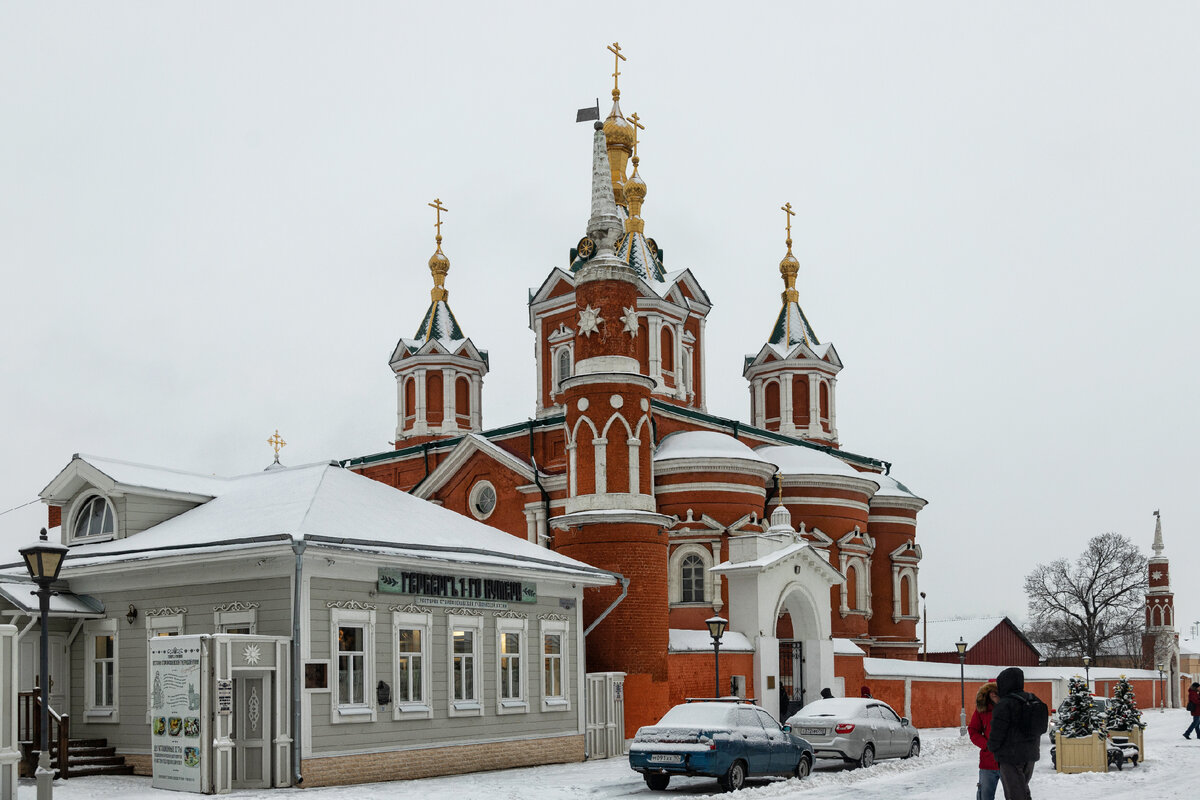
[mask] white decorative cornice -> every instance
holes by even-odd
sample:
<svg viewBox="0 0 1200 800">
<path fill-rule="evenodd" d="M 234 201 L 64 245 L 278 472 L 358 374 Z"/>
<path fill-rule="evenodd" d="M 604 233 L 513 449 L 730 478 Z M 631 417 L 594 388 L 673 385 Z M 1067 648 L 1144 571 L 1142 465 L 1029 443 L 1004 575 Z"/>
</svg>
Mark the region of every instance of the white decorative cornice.
<svg viewBox="0 0 1200 800">
<path fill-rule="evenodd" d="M 764 480 L 768 479 L 776 473 L 777 469 L 775 465 L 756 459 L 733 456 L 726 457 L 704 456 L 660 459 L 656 457 L 654 461 L 655 477 L 676 474 L 698 472 L 712 472 L 754 476 Z"/>
<path fill-rule="evenodd" d="M 549 612 L 548 613 L 540 614 L 536 617 L 540 621 L 569 621 L 569 617 L 565 615 Z"/>
<path fill-rule="evenodd" d="M 186 607 L 161 607 L 163 608 L 150 609 L 143 612 L 143 615 L 147 617 L 161 617 L 168 616 L 183 615 L 187 613 Z"/>
<path fill-rule="evenodd" d="M 325 604 L 327 608 L 366 610 L 374 610 L 378 607 L 373 603 L 363 603 L 353 600 L 346 601 L 330 601 Z"/>
<path fill-rule="evenodd" d="M 861 473 L 863 477 L 847 475 L 830 475 L 799 473 L 784 473 L 782 475 L 782 484 L 785 489 L 790 487 L 823 488 L 859 492 L 870 498 L 879 490 L 879 483 L 868 477 L 873 473 Z M 789 502 L 785 491 L 784 496 L 784 502 Z"/>
<path fill-rule="evenodd" d="M 465 607 L 450 607 L 445 610 L 448 615 L 471 616 L 480 617 L 484 616 L 484 612 L 482 610 Z"/>
<path fill-rule="evenodd" d="M 419 614 L 432 614 L 432 609 L 411 603 L 406 605 L 396 605 L 387 607 L 389 611 L 400 613 Z"/>
<path fill-rule="evenodd" d="M 497 618 L 516 619 L 528 619 L 528 614 L 509 610 L 497 611 L 493 612 L 493 617 Z"/>
<path fill-rule="evenodd" d="M 228 603 L 212 607 L 214 612 L 241 612 L 259 609 L 260 603 L 243 603 L 240 601 L 235 601 Z"/>
</svg>

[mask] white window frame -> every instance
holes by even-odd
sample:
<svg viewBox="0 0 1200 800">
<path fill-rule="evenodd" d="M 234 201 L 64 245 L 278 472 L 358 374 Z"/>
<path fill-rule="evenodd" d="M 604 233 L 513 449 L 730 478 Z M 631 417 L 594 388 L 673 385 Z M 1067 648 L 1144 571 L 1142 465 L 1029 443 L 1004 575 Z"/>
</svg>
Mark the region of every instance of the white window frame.
<svg viewBox="0 0 1200 800">
<path fill-rule="evenodd" d="M 227 633 L 229 628 L 249 628 L 250 635 L 257 634 L 257 609 L 252 608 L 247 610 L 231 611 L 214 611 L 214 630 L 218 633 Z"/>
<path fill-rule="evenodd" d="M 713 553 L 708 547 L 700 543 L 693 542 L 679 545 L 671 553 L 669 561 L 668 586 L 669 603 L 673 606 L 693 607 L 711 605 L 714 601 L 714 580 L 711 571 L 713 564 Z M 683 562 L 688 555 L 697 555 L 702 560 L 704 581 L 703 596 L 700 601 L 683 603 L 683 582 L 682 577 Z"/>
<path fill-rule="evenodd" d="M 393 612 L 392 618 L 393 708 L 393 720 L 432 718 L 433 710 L 431 695 L 431 680 L 432 664 L 430 660 L 431 652 L 432 614 L 421 613 Z M 421 647 L 419 654 L 422 663 L 420 689 L 422 699 L 418 701 L 402 701 L 398 699 L 401 680 L 398 645 L 399 641 L 399 633 L 400 629 L 415 629 L 420 631 Z"/>
<path fill-rule="evenodd" d="M 553 382 L 553 387 L 552 394 L 560 394 L 562 381 L 571 376 L 574 367 L 573 348 L 568 344 L 557 348 L 553 352 L 552 372 Z M 567 375 L 562 374 L 562 359 L 564 352 L 567 356 L 568 366 Z"/>
<path fill-rule="evenodd" d="M 484 716 L 483 698 L 483 686 L 481 680 L 482 638 L 484 634 L 484 617 L 447 615 L 447 695 L 448 715 L 452 717 L 463 716 Z M 472 699 L 456 700 L 454 696 L 454 630 L 469 630 L 473 632 L 472 663 L 472 682 L 476 696 Z"/>
<path fill-rule="evenodd" d="M 489 481 L 485 479 L 479 479 L 472 487 L 469 492 L 468 499 L 468 509 L 471 515 L 476 519 L 480 521 L 484 521 L 494 514 L 499 504 L 499 494 L 493 484 Z M 476 508 L 476 503 L 481 493 L 486 489 L 491 489 L 494 501 L 491 509 L 485 513 L 479 512 Z"/>
<path fill-rule="evenodd" d="M 147 676 L 151 676 L 151 642 L 161 636 L 182 635 L 184 631 L 184 617 L 182 613 L 157 616 L 145 615 L 146 631 L 146 654 Z M 151 712 L 151 699 L 152 687 L 151 682 L 148 678 L 146 689 L 146 721 L 150 722 Z"/>
<path fill-rule="evenodd" d="M 565 620 L 541 620 L 539 627 L 539 669 L 542 704 L 542 711 L 569 711 L 571 707 L 570 696 L 571 677 L 569 651 L 570 646 L 569 633 L 569 622 Z M 548 695 L 545 664 L 547 657 L 545 646 L 545 638 L 547 634 L 560 636 L 560 652 L 559 656 L 561 676 L 561 695 Z"/>
<path fill-rule="evenodd" d="M 339 609 L 334 607 L 331 611 L 329 647 L 330 651 L 330 688 L 331 694 L 330 705 L 331 723 L 360 723 L 377 721 L 377 710 L 372 695 L 375 682 L 375 634 L 376 614 L 374 610 Z M 340 695 L 338 633 L 339 627 L 361 627 L 363 631 L 363 683 L 364 695 L 362 703 L 342 703 Z"/>
<path fill-rule="evenodd" d="M 119 531 L 120 527 L 115 505 L 110 498 L 98 491 L 89 491 L 78 497 L 69 511 L 66 521 L 66 533 L 64 539 L 69 543 L 85 543 L 107 541 L 119 538 Z M 102 499 L 112 513 L 113 519 L 113 530 L 111 534 L 100 534 L 81 537 L 76 537 L 75 532 L 80 514 L 97 498 Z"/>
<path fill-rule="evenodd" d="M 103 619 L 85 622 L 86 644 L 86 673 L 84 697 L 84 712 L 88 723 L 120 723 L 120 696 L 119 635 L 120 631 L 117 619 Z M 113 642 L 112 674 L 113 678 L 113 694 L 111 706 L 101 706 L 96 704 L 95 695 L 95 638 L 102 635 L 112 636 Z"/>
<path fill-rule="evenodd" d="M 496 701 L 498 714 L 528 713 L 529 709 L 528 694 L 528 671 L 529 655 L 527 643 L 528 619 L 521 619 L 496 617 Z M 501 666 L 505 657 L 501 648 L 502 637 L 507 634 L 517 634 L 518 640 L 517 697 L 503 698 L 503 680 Z"/>
</svg>

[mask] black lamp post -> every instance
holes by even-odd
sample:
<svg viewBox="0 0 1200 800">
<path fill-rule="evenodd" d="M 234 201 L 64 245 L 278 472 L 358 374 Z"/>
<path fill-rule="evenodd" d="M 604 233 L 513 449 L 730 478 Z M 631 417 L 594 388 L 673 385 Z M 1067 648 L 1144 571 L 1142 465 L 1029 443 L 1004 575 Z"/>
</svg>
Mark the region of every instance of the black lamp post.
<svg viewBox="0 0 1200 800">
<path fill-rule="evenodd" d="M 967 732 L 966 726 L 965 703 L 965 656 L 967 644 L 960 635 L 960 640 L 954 643 L 960 659 L 960 697 L 961 701 L 960 718 L 960 736 L 965 736 Z"/>
<path fill-rule="evenodd" d="M 1085 682 L 1088 686 L 1089 692 L 1091 691 L 1090 682 L 1090 664 L 1092 660 L 1090 656 L 1084 654 L 1082 661 L 1085 668 Z"/>
<path fill-rule="evenodd" d="M 720 687 L 719 653 L 720 641 L 728 625 L 728 621 L 720 616 L 714 616 L 706 620 L 706 624 L 708 628 L 713 641 L 715 666 L 715 690 L 714 697 L 722 697 Z"/>
<path fill-rule="evenodd" d="M 1165 682 L 1163 677 L 1165 668 L 1162 663 L 1158 663 L 1156 666 L 1160 676 L 1160 692 L 1161 696 L 1160 701 L 1160 713 L 1165 712 Z"/>
<path fill-rule="evenodd" d="M 923 590 L 919 594 L 922 604 L 923 637 L 922 638 L 923 660 L 928 661 L 927 617 L 926 594 Z"/>
<path fill-rule="evenodd" d="M 57 579 L 68 548 L 62 544 L 49 542 L 46 529 L 42 528 L 38 542 L 19 550 L 32 579 L 39 586 L 35 593 L 39 597 L 41 634 L 40 643 L 40 746 L 38 766 L 36 772 L 38 800 L 51 800 L 54 773 L 50 766 L 49 735 L 49 703 L 48 622 L 50 597 L 54 594 L 49 588 Z"/>
</svg>

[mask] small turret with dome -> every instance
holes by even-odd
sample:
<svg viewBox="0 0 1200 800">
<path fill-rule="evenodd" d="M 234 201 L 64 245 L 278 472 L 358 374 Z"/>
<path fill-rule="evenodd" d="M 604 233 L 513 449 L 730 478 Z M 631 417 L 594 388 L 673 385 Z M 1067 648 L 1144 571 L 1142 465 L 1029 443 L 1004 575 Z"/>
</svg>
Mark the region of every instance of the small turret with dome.
<svg viewBox="0 0 1200 800">
<path fill-rule="evenodd" d="M 451 263 L 442 249 L 441 214 L 448 211 L 439 198 L 427 205 L 435 209 L 436 249 L 427 262 L 433 281 L 430 304 L 413 338 L 400 338 L 389 362 L 398 379 L 398 399 L 397 447 L 410 443 L 413 437 L 433 438 L 439 435 L 454 435 L 466 431 L 481 431 L 481 380 L 488 370 L 487 351 L 477 349 L 463 332 L 450 307 L 445 282 Z M 452 356 L 452 366 L 446 366 L 447 356 Z"/>
<path fill-rule="evenodd" d="M 800 265 L 792 250 L 791 218 L 795 214 L 789 201 L 779 208 L 785 213 L 787 250 L 778 267 L 786 289 L 781 294 L 782 306 L 766 343 L 758 354 L 746 357 L 744 375 L 751 383 L 752 423 L 766 429 L 823 443 L 837 445 L 835 398 L 836 376 L 843 366 L 832 344 L 820 342 L 801 307 L 796 282 Z"/>
</svg>

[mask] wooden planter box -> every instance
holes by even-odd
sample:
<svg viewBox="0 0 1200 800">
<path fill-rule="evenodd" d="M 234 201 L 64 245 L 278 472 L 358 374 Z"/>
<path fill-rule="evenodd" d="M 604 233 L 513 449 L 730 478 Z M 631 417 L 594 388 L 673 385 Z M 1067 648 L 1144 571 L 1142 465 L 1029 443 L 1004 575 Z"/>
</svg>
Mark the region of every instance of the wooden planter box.
<svg viewBox="0 0 1200 800">
<path fill-rule="evenodd" d="M 1108 772 L 1107 745 L 1107 738 L 1099 734 L 1086 737 L 1065 738 L 1059 730 L 1056 734 L 1056 771 L 1061 773 Z"/>
<path fill-rule="evenodd" d="M 1128 741 L 1138 746 L 1139 750 L 1139 762 L 1145 761 L 1144 736 L 1144 729 L 1140 726 L 1128 731 L 1124 730 L 1116 730 L 1110 729 L 1108 733 L 1110 737 L 1126 737 Z"/>
</svg>

